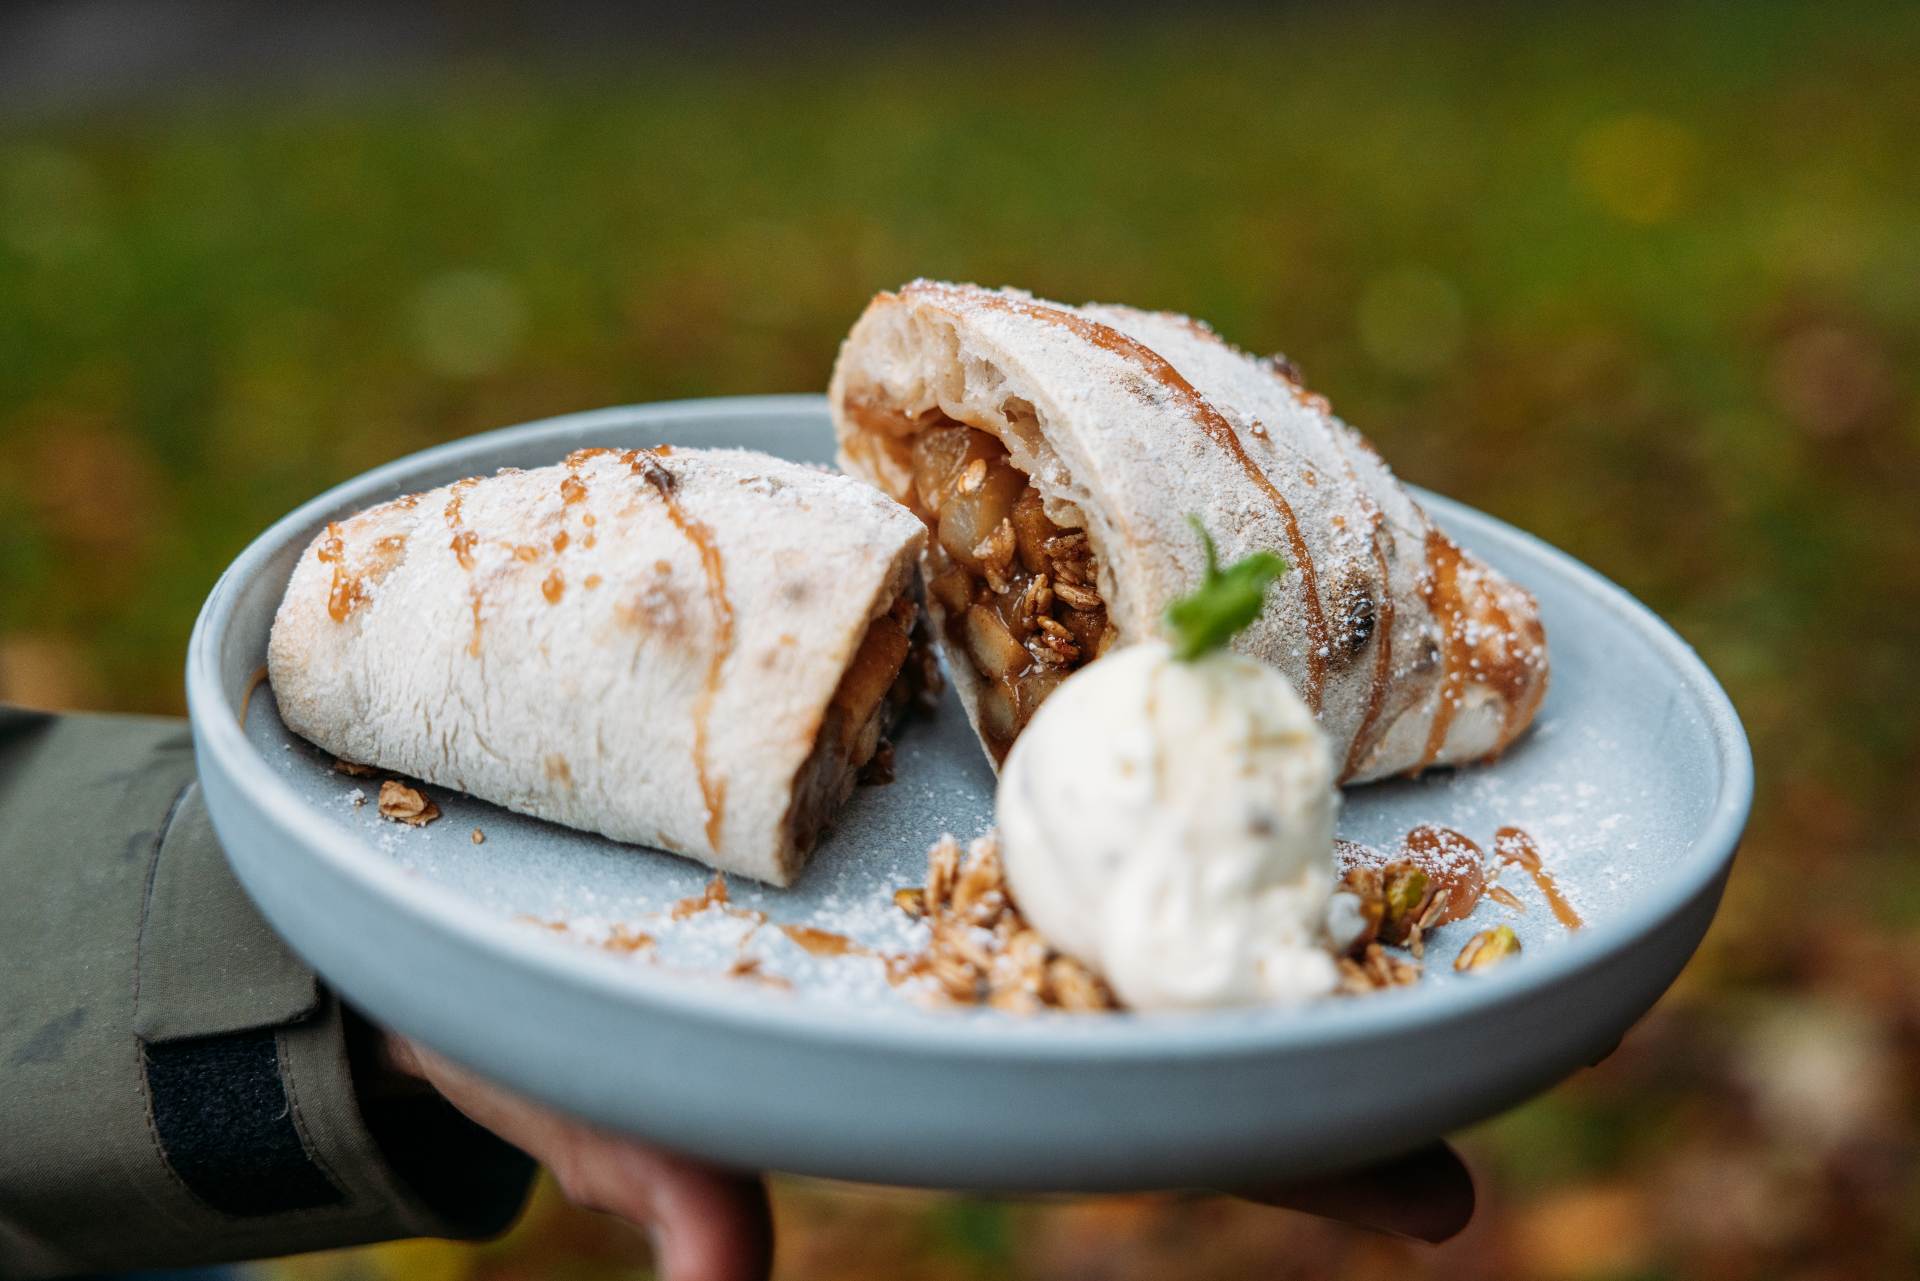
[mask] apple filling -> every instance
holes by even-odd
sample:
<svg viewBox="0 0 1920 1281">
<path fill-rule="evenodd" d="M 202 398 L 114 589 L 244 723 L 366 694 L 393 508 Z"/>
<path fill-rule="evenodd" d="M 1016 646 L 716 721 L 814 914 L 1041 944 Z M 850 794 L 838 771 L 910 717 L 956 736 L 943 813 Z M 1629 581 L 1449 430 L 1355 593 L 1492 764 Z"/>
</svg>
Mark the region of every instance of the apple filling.
<svg viewBox="0 0 1920 1281">
<path fill-rule="evenodd" d="M 891 750 L 886 735 L 900 716 L 938 680 L 922 629 L 916 629 L 918 610 L 910 595 L 904 593 L 871 622 L 824 710 L 813 750 L 797 776 L 787 816 L 792 848 L 799 854 L 810 848 L 859 780 L 888 781 Z"/>
<path fill-rule="evenodd" d="M 996 761 L 1001 760 L 1040 702 L 1073 671 L 1100 654 L 1115 636 L 1096 585 L 1095 560 L 1084 531 L 1057 526 L 1047 515 L 1040 495 L 997 437 L 945 418 L 916 432 L 911 441 L 912 505 L 934 530 L 929 591 L 943 612 L 945 636 L 952 653 L 964 656 L 981 677 L 980 731 Z"/>
</svg>

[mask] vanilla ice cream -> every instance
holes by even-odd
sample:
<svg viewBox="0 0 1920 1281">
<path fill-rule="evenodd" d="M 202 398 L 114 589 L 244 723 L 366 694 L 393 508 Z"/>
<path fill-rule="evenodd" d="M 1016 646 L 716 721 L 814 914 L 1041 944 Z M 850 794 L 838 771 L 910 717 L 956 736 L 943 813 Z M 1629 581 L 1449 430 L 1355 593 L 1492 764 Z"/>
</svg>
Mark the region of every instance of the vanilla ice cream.
<svg viewBox="0 0 1920 1281">
<path fill-rule="evenodd" d="M 1149 642 L 1114 651 L 1074 674 L 1049 697 L 1015 743 L 999 778 L 997 809 L 1006 878 L 1023 913 L 1054 946 L 1099 972 L 1127 1005 L 1142 1009 L 1295 1001 L 1331 991 L 1338 972 L 1322 940 L 1334 877 L 1335 764 L 1313 716 L 1282 674 L 1254 660 L 1223 651 L 1180 662 L 1163 642 Z"/>
</svg>

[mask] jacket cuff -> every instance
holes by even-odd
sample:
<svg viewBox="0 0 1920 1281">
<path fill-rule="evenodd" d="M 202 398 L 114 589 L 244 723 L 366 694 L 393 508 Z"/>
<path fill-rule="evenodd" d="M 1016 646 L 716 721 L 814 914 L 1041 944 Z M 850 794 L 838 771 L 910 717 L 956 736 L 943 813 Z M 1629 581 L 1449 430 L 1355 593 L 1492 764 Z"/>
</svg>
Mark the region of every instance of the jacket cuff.
<svg viewBox="0 0 1920 1281">
<path fill-rule="evenodd" d="M 0 882 L 23 892 L 0 894 L 0 1276 L 25 1278 L 221 1262 L 424 1235 L 472 1238 L 503 1230 L 524 1202 L 534 1166 L 526 1157 L 462 1117 L 434 1093 L 396 1096 L 355 1067 L 361 1025 L 268 928 L 227 869 L 193 778 L 191 743 L 181 722 L 129 717 L 54 717 L 0 709 Z"/>
<path fill-rule="evenodd" d="M 502 1232 L 523 1205 L 534 1170 L 530 1159 L 465 1118 L 437 1095 L 363 1098 L 364 1058 L 350 1051 L 362 1028 L 260 918 L 226 867 L 195 783 L 188 785 L 161 842 L 140 935 L 136 1022 L 158 1161 L 225 1258 L 246 1258 L 418 1236 L 477 1238 Z"/>
</svg>

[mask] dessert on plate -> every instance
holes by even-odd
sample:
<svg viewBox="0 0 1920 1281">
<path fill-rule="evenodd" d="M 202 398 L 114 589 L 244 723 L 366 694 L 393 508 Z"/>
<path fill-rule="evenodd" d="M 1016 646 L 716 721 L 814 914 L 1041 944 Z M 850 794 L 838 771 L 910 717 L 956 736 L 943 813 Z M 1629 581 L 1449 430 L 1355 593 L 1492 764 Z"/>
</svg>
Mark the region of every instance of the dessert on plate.
<svg viewBox="0 0 1920 1281">
<path fill-rule="evenodd" d="M 1055 948 L 1087 965 L 1128 1005 L 1139 1009 L 1296 1001 L 1328 992 L 1337 979 L 1334 957 L 1323 938 L 1334 879 L 1335 767 L 1326 739 L 1304 702 L 1278 670 L 1225 648 L 1235 633 L 1260 615 L 1268 584 L 1286 569 L 1280 557 L 1261 552 L 1221 571 L 1212 541 L 1202 530 L 1208 565 L 1200 589 L 1166 611 L 1172 642 L 1155 639 L 1113 652 L 1080 669 L 1040 708 L 1007 757 L 995 794 L 1001 857 L 1010 891 L 1026 917 Z"/>
<path fill-rule="evenodd" d="M 1075 670 L 1116 646 L 1153 638 L 1163 608 L 1199 583 L 1204 561 L 1185 521 L 1196 514 L 1219 541 L 1223 559 L 1272 550 L 1289 562 L 1264 611 L 1233 643 L 1239 652 L 1274 666 L 1291 681 L 1331 744 L 1339 782 L 1357 782 L 1493 757 L 1527 728 L 1544 695 L 1549 666 L 1535 600 L 1441 533 L 1366 441 L 1302 386 L 1284 362 L 1251 358 L 1187 317 L 1114 306 L 1065 307 L 1016 291 L 917 281 L 874 299 L 845 342 L 828 391 L 843 467 L 914 509 L 932 529 L 922 565 L 935 636 L 982 743 L 998 765 L 1047 697 Z"/>
<path fill-rule="evenodd" d="M 881 743 L 890 715 L 911 698 L 921 666 L 913 659 L 913 567 L 925 537 L 913 514 L 856 480 L 752 452 L 580 449 L 556 466 L 461 480 L 329 523 L 302 553 L 272 626 L 267 667 L 282 719 L 294 731 L 340 758 L 414 776 L 544 819 L 675 852 L 776 885 L 787 885 Z"/>
</svg>

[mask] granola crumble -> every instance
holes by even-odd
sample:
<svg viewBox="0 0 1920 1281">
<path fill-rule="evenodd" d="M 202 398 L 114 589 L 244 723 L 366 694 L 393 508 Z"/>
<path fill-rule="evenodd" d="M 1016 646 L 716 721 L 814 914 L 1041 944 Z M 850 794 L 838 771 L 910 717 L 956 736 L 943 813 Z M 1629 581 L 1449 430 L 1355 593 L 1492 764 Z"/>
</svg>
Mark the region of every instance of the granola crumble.
<svg viewBox="0 0 1920 1281">
<path fill-rule="evenodd" d="M 1412 985 L 1421 977 L 1421 965 L 1392 957 L 1377 941 L 1367 943 L 1357 959 L 1351 956 L 1339 958 L 1337 962 L 1341 976 L 1340 990 L 1341 994 L 1358 995 L 1394 987 Z"/>
<path fill-rule="evenodd" d="M 1339 994 L 1356 995 L 1417 982 L 1422 972 L 1421 959 L 1424 954 L 1424 934 L 1445 910 L 1447 894 L 1433 894 L 1422 871 L 1403 860 L 1384 867 L 1350 866 L 1335 891 L 1355 897 L 1363 928 L 1336 960 L 1340 973 Z M 1404 946 L 1414 959 L 1407 962 L 1389 954 L 1382 943 Z"/>
<path fill-rule="evenodd" d="M 440 818 L 440 810 L 436 803 L 420 791 L 395 779 L 388 779 L 382 783 L 378 799 L 378 811 L 383 818 L 415 827 L 422 827 Z"/>
<path fill-rule="evenodd" d="M 1015 533 L 1009 520 L 1003 519 L 986 538 L 973 548 L 973 554 L 981 561 L 989 587 L 997 594 L 1006 594 L 1013 584 L 1010 572 L 1017 545 Z"/>
<path fill-rule="evenodd" d="M 1005 883 L 996 837 L 990 833 L 973 841 L 964 854 L 955 838 L 947 834 L 930 849 L 927 886 L 896 891 L 894 901 L 903 911 L 927 921 L 930 933 L 925 952 L 908 960 L 908 968 L 933 978 L 936 1001 L 956 1005 L 984 1005 L 1021 1014 L 1044 1010 L 1095 1011 L 1121 1008 L 1106 984 L 1078 961 L 1057 952 L 1024 920 Z"/>
</svg>

